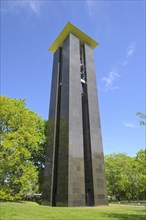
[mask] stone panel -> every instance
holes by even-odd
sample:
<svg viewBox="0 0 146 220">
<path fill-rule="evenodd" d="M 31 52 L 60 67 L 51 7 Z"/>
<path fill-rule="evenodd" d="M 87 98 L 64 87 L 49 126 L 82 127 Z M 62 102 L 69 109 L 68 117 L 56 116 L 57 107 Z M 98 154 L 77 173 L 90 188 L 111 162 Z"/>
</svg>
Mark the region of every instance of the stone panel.
<svg viewBox="0 0 146 220">
<path fill-rule="evenodd" d="M 99 205 L 106 204 L 108 203 L 107 198 L 107 194 L 106 183 L 104 165 L 103 150 L 101 134 L 100 118 L 99 116 L 98 99 L 97 94 L 96 79 L 94 63 L 94 59 L 93 50 L 92 48 L 85 44 L 85 54 L 86 66 L 87 82 L 88 86 L 87 86 L 89 113 L 90 134 L 91 144 L 92 163 L 93 181 L 94 193 L 95 205 Z M 97 179 L 99 179 L 102 178 L 103 180 L 103 186 L 102 188 L 97 186 Z M 97 172 L 97 168 L 98 168 L 100 164 L 103 167 L 102 172 L 103 170 L 102 174 Z M 100 162 L 97 158 L 97 154 L 101 155 L 101 157 Z M 98 195 L 103 195 L 101 196 L 96 196 Z"/>
<path fill-rule="evenodd" d="M 56 103 L 56 98 L 57 84 L 57 80 L 59 69 L 58 63 L 59 61 L 59 49 L 55 52 L 53 62 L 52 81 L 51 89 L 50 102 L 49 118 L 48 127 L 48 132 L 46 144 L 45 163 L 44 176 L 43 187 L 43 191 L 42 195 L 43 199 L 43 202 L 48 202 L 50 205 L 51 187 L 52 169 L 53 152 L 54 138 L 55 121 Z"/>
<path fill-rule="evenodd" d="M 61 69 L 62 78 L 61 83 L 61 96 L 60 115 L 60 126 L 59 131 L 60 129 L 59 136 L 59 145 L 58 164 L 58 171 L 57 186 L 56 205 L 57 206 L 68 206 L 68 154 L 69 136 L 68 138 L 69 130 L 69 125 L 68 127 L 69 119 L 69 38 L 67 38 L 64 43 L 63 46 L 62 50 Z"/>
<path fill-rule="evenodd" d="M 75 35 L 70 34 L 69 39 L 70 37 L 70 60 L 69 81 L 69 163 L 68 184 L 69 182 L 68 189 L 69 198 L 68 205 L 71 206 L 85 206 L 85 192 L 84 171 L 84 165 L 83 144 L 83 137 L 82 116 L 81 91 L 80 72 L 80 44 L 79 39 L 74 36 Z"/>
</svg>

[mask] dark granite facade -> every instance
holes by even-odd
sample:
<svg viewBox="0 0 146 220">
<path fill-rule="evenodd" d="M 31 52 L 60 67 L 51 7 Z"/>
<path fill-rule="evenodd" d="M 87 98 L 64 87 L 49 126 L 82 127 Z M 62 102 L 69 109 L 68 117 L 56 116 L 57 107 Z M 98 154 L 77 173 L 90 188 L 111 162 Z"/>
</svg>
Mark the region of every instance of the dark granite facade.
<svg viewBox="0 0 146 220">
<path fill-rule="evenodd" d="M 105 175 L 103 151 L 101 133 L 98 105 L 94 65 L 93 54 L 93 49 L 86 44 L 81 44 L 79 38 L 70 33 L 61 47 L 54 54 L 53 69 L 49 119 L 49 123 L 52 127 L 52 131 L 48 135 L 48 145 L 46 152 L 46 156 L 44 180 L 43 201 L 48 201 L 51 206 L 90 206 L 107 204 L 107 196 Z"/>
<path fill-rule="evenodd" d="M 53 64 L 52 84 L 51 87 L 50 103 L 49 118 L 48 128 L 47 131 L 48 131 L 46 143 L 47 147 L 46 146 L 45 165 L 44 173 L 43 190 L 42 199 L 44 204 L 49 204 L 50 206 L 50 200 L 52 188 L 51 189 L 52 170 L 53 155 L 54 139 L 55 123 L 56 108 L 57 100 L 57 93 L 58 87 L 57 83 L 58 79 L 59 65 L 58 65 L 60 57 L 60 49 L 58 49 L 54 55 Z M 53 169 L 54 171 L 54 168 Z"/>
<path fill-rule="evenodd" d="M 108 203 L 107 196 L 106 181 L 105 174 L 104 159 L 102 141 L 101 130 L 99 113 L 98 100 L 97 94 L 96 79 L 94 64 L 94 60 L 93 51 L 89 46 L 85 44 L 85 56 L 86 64 L 87 84 L 87 93 L 88 99 L 89 117 L 90 137 L 91 152 L 92 158 L 92 168 L 93 182 L 94 200 L 94 204 L 97 205 L 103 205 Z M 100 168 L 100 173 L 99 171 Z"/>
</svg>

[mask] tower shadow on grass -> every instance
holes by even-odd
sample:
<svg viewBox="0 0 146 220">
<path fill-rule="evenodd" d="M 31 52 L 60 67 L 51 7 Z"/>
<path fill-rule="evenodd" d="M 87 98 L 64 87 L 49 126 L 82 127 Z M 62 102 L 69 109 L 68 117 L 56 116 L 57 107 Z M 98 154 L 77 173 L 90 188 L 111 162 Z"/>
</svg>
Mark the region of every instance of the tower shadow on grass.
<svg viewBox="0 0 146 220">
<path fill-rule="evenodd" d="M 146 212 L 144 215 L 140 215 L 128 214 L 124 214 L 112 213 L 107 215 L 108 218 L 106 219 L 114 218 L 120 220 L 145 220 L 146 218 Z"/>
</svg>

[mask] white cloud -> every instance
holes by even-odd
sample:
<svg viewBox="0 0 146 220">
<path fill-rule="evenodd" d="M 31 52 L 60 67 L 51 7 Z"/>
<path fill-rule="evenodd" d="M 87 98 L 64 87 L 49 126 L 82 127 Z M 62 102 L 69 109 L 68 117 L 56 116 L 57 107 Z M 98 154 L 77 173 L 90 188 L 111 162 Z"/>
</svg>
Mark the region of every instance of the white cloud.
<svg viewBox="0 0 146 220">
<path fill-rule="evenodd" d="M 43 1 L 39 0 L 18 0 L 14 1 L 9 1 L 5 3 L 5 8 L 8 10 L 12 10 L 13 12 L 17 12 L 17 13 L 22 10 L 25 10 L 27 12 L 31 12 L 35 14 L 35 15 L 39 15 Z"/>
<path fill-rule="evenodd" d="M 99 15 L 98 16 L 97 22 L 99 20 L 104 22 L 105 23 L 109 25 L 110 21 L 110 19 L 108 11 L 110 7 L 110 3 L 109 5 L 106 1 L 106 4 L 105 1 L 95 0 L 86 0 L 85 2 L 85 6 L 86 6 L 89 17 L 93 17 L 95 14 L 95 16 Z"/>
<path fill-rule="evenodd" d="M 93 0 L 86 0 L 87 10 L 88 8 L 88 13 L 90 17 L 94 15 L 95 3 L 95 1 Z"/>
<path fill-rule="evenodd" d="M 118 77 L 119 79 L 120 75 L 121 74 L 119 74 L 114 70 L 112 71 L 110 71 L 108 75 L 108 76 L 103 77 L 101 81 L 105 83 L 104 86 L 105 86 L 105 90 L 110 90 L 108 89 L 112 90 L 115 89 L 119 89 L 119 87 L 114 85 L 114 84 Z M 125 56 L 119 64 L 120 64 L 119 67 L 122 66 L 126 66 L 128 63 L 130 58 L 134 53 L 136 49 L 136 42 L 131 42 L 127 48 L 127 52 L 126 52 Z M 116 68 L 117 70 L 117 66 L 116 65 L 114 69 Z M 127 125 L 128 127 L 128 124 Z"/>
<path fill-rule="evenodd" d="M 129 59 L 134 53 L 136 49 L 136 43 L 135 42 L 131 42 L 128 47 L 127 50 L 124 60 L 122 63 L 123 66 L 126 66 L 128 64 L 129 60 Z"/>
<path fill-rule="evenodd" d="M 116 79 L 120 77 L 120 74 L 116 73 L 118 72 L 112 71 L 110 72 L 109 73 L 107 77 L 103 77 L 102 80 L 105 84 L 105 89 L 118 89 L 118 87 L 113 85 L 115 84 L 114 83 Z"/>
<path fill-rule="evenodd" d="M 135 51 L 136 48 L 135 47 L 136 43 L 135 42 L 131 42 L 133 43 L 130 43 L 129 47 L 128 47 L 126 56 L 128 57 L 132 56 Z"/>
<path fill-rule="evenodd" d="M 124 126 L 130 128 L 139 128 L 139 127 L 131 123 L 125 123 L 127 122 L 123 123 Z"/>
<path fill-rule="evenodd" d="M 39 1 L 29 1 L 29 6 L 32 10 L 34 13 L 39 14 L 40 10 L 41 2 Z"/>
</svg>

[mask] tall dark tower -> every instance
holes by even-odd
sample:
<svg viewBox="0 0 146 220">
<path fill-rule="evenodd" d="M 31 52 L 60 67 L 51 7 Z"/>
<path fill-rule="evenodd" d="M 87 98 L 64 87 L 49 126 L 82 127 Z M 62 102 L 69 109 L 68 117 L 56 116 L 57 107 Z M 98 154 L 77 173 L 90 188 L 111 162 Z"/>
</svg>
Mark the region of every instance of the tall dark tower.
<svg viewBox="0 0 146 220">
<path fill-rule="evenodd" d="M 69 22 L 67 24 L 49 49 L 54 54 L 52 82 L 50 102 L 49 121 L 48 143 L 46 151 L 46 156 L 44 178 L 43 201 L 44 203 L 48 201 L 53 206 L 87 206 L 104 205 L 108 204 L 105 174 L 104 161 L 101 132 L 99 112 L 97 95 L 96 80 L 94 65 L 93 49 L 99 44 Z"/>
</svg>

